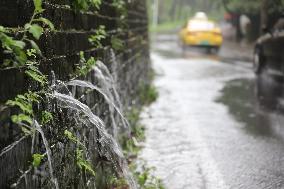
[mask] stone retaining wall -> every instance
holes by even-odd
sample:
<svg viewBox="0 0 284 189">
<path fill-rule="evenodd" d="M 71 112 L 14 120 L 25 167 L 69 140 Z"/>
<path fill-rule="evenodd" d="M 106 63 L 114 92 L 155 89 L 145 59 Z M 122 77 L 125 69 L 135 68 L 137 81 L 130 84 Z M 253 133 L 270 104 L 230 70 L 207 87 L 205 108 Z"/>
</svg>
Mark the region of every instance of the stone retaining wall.
<svg viewBox="0 0 284 189">
<path fill-rule="evenodd" d="M 149 72 L 150 68 L 148 46 L 148 27 L 146 9 L 146 0 L 125 0 L 128 13 L 124 23 L 121 23 L 121 14 L 111 4 L 113 0 L 102 0 L 102 5 L 99 11 L 95 13 L 91 12 L 84 13 L 75 11 L 70 8 L 70 0 L 45 0 L 44 5 L 44 16 L 54 23 L 56 31 L 51 33 L 44 33 L 39 42 L 43 55 L 40 61 L 40 68 L 42 72 L 48 75 L 54 70 L 57 79 L 64 81 L 70 80 L 72 75 L 75 71 L 79 61 L 79 52 L 84 51 L 87 56 L 91 55 L 105 63 L 111 72 L 115 79 L 118 92 L 125 110 L 132 106 L 139 106 L 139 88 L 149 82 Z M 52 150 L 55 175 L 59 182 L 60 188 L 94 188 L 87 185 L 76 164 L 73 145 L 65 141 L 61 141 L 56 135 L 68 128 L 77 127 L 70 124 L 70 119 L 66 118 L 65 112 L 61 112 L 50 127 L 45 129 L 46 135 L 50 144 L 54 146 Z M 20 139 L 22 135 L 18 126 L 11 123 L 10 116 L 14 110 L 4 108 L 3 104 L 8 100 L 31 89 L 35 89 L 32 83 L 27 77 L 22 69 L 9 68 L 0 70 L 0 155 L 5 147 Z M 31 138 L 22 139 L 11 151 L 0 156 L 0 188 L 10 188 L 19 178 L 31 163 Z M 0 0 L 0 25 L 7 27 L 14 27 L 23 26 L 29 19 L 33 10 L 32 0 Z M 109 176 L 107 165 L 98 167 L 101 158 L 96 152 L 96 136 L 86 129 L 72 128 L 88 139 L 89 150 L 92 155 L 92 162 L 97 172 L 96 181 L 97 188 L 105 187 L 104 178 Z M 42 174 L 48 169 L 46 161 L 40 168 L 40 173 L 34 170 L 27 174 L 16 188 L 53 188 L 49 176 Z M 95 111 L 109 126 L 111 123 L 107 105 L 99 94 L 91 93 L 84 103 L 90 106 L 96 105 Z M 105 25 L 108 36 L 103 42 L 103 48 L 97 49 L 93 48 L 88 41 L 88 37 L 97 30 L 100 25 Z M 123 49 L 113 50 L 111 40 L 112 35 L 123 40 Z M 39 152 L 43 149 L 43 144 L 37 135 L 36 147 Z M 85 79 L 91 82 L 97 83 L 90 73 Z"/>
</svg>

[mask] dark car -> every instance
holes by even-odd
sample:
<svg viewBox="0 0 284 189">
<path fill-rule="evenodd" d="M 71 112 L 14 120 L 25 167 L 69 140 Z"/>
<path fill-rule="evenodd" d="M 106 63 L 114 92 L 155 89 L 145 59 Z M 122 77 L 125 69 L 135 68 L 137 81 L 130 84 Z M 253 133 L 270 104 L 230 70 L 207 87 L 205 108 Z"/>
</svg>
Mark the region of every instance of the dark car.
<svg viewBox="0 0 284 189">
<path fill-rule="evenodd" d="M 254 56 L 254 69 L 255 73 L 259 74 L 263 72 L 264 70 L 268 72 L 270 74 L 278 76 L 284 76 L 284 17 L 280 17 L 274 26 L 271 30 L 265 29 L 264 30 L 265 34 L 258 39 L 255 47 Z"/>
</svg>

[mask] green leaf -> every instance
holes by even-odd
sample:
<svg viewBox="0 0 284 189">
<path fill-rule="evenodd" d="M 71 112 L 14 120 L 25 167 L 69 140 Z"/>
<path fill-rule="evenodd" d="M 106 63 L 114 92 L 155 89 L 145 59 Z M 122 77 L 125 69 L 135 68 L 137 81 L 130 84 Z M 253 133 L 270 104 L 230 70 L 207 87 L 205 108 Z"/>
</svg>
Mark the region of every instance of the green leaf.
<svg viewBox="0 0 284 189">
<path fill-rule="evenodd" d="M 35 10 L 36 13 L 40 13 L 44 11 L 42 7 L 42 0 L 33 0 L 34 4 Z"/>
<path fill-rule="evenodd" d="M 70 131 L 66 130 L 65 129 L 64 134 L 68 139 L 73 140 L 73 135 Z"/>
<path fill-rule="evenodd" d="M 91 0 L 92 5 L 97 9 L 100 9 L 101 1 L 102 0 Z"/>
<path fill-rule="evenodd" d="M 29 31 L 28 29 L 29 33 L 30 33 L 32 34 L 34 38 L 38 40 L 41 36 L 43 33 L 43 28 L 37 24 L 33 24 L 29 27 Z"/>
<path fill-rule="evenodd" d="M 23 133 L 27 136 L 31 135 L 32 133 L 33 132 L 29 129 L 23 126 L 22 125 L 21 129 Z"/>
<path fill-rule="evenodd" d="M 86 147 L 78 140 L 80 139 L 75 138 L 77 137 L 73 135 L 70 131 L 66 130 L 65 129 L 64 134 L 68 139 L 74 143 L 78 144 L 79 145 L 84 148 Z"/>
<path fill-rule="evenodd" d="M 24 49 L 25 45 L 26 45 L 25 42 L 17 40 L 14 40 L 14 44 L 13 45 L 20 48 L 20 49 Z"/>
<path fill-rule="evenodd" d="M 120 39 L 116 37 L 112 37 L 111 40 L 112 48 L 116 49 L 114 50 L 119 50 L 123 49 L 123 41 Z"/>
<path fill-rule="evenodd" d="M 21 64 L 19 65 L 24 65 L 26 63 L 27 59 L 27 57 L 24 51 L 20 49 L 14 49 L 15 55 L 16 60 Z"/>
<path fill-rule="evenodd" d="M 1 26 L 0 27 L 0 32 L 6 32 L 6 31 L 5 27 Z"/>
<path fill-rule="evenodd" d="M 7 67 L 11 65 L 13 62 L 11 59 L 4 59 L 3 62 L 3 66 L 7 66 Z"/>
<path fill-rule="evenodd" d="M 27 97 L 23 95 L 17 95 L 17 98 L 24 100 L 27 100 Z"/>
<path fill-rule="evenodd" d="M 79 52 L 80 58 L 80 60 L 86 61 L 85 60 L 84 52 L 82 51 Z"/>
<path fill-rule="evenodd" d="M 88 74 L 92 68 L 96 63 L 96 61 L 94 57 L 90 57 L 87 61 L 84 55 L 84 52 L 81 51 L 80 54 L 80 65 L 77 67 L 76 74 L 80 76 L 84 76 Z"/>
<path fill-rule="evenodd" d="M 107 34 L 105 30 L 105 26 L 102 26 L 102 25 L 96 30 L 95 34 L 90 36 L 89 41 L 93 46 L 94 44 L 97 48 L 101 48 L 102 46 L 101 41 L 106 38 Z"/>
<path fill-rule="evenodd" d="M 31 26 L 32 25 L 28 23 L 24 25 L 25 30 L 29 30 L 29 29 Z"/>
<path fill-rule="evenodd" d="M 32 48 L 36 50 L 37 54 L 42 55 L 41 51 L 39 47 L 33 40 L 29 40 L 30 44 L 31 44 Z"/>
<path fill-rule="evenodd" d="M 47 81 L 46 82 L 46 78 L 45 76 L 40 74 L 37 72 L 33 70 L 29 70 L 25 71 L 26 74 L 34 80 L 38 82 L 43 85 L 45 85 Z"/>
<path fill-rule="evenodd" d="M 27 49 L 26 55 L 27 53 L 28 57 L 36 58 L 36 53 L 38 52 L 34 49 Z"/>
<path fill-rule="evenodd" d="M 8 100 L 6 104 L 13 107 L 15 106 L 19 107 L 22 111 L 30 115 L 34 114 L 33 113 L 32 104 L 29 103 L 22 100 L 16 98 L 15 100 Z"/>
<path fill-rule="evenodd" d="M 94 57 L 90 57 L 87 62 L 86 65 L 90 70 L 91 68 L 92 67 L 96 64 L 96 61 Z"/>
<path fill-rule="evenodd" d="M 37 19 L 35 19 L 35 21 L 39 21 L 43 23 L 48 26 L 51 30 L 54 30 L 55 29 L 53 23 L 49 20 L 45 18 L 41 17 Z"/>
<path fill-rule="evenodd" d="M 39 103 L 39 99 L 40 97 L 37 93 L 29 91 L 29 92 L 24 95 L 27 97 L 27 98 L 29 102 L 35 102 Z"/>
<path fill-rule="evenodd" d="M 20 66 L 25 64 L 27 60 L 26 54 L 25 54 L 24 50 L 23 50 L 26 44 L 23 41 L 15 40 L 11 37 L 10 37 L 5 34 L 0 32 L 0 41 L 4 50 L 3 52 L 7 54 L 9 54 L 14 58 L 10 58 L 13 60 L 11 61 L 5 61 L 6 64 L 12 64 L 12 62 L 17 63 L 16 66 L 20 65 Z"/>
<path fill-rule="evenodd" d="M 92 175 L 95 176 L 96 175 L 95 172 L 92 167 L 90 163 L 86 161 L 82 160 L 79 160 L 77 163 L 80 168 L 82 169 L 83 168 L 87 171 Z"/>
<path fill-rule="evenodd" d="M 90 163 L 83 158 L 83 153 L 82 153 L 83 151 L 79 149 L 78 148 L 76 152 L 77 160 L 77 164 L 80 169 L 84 169 L 90 173 L 90 174 L 94 176 L 96 175 L 95 172 L 92 167 L 91 163 Z"/>
<path fill-rule="evenodd" d="M 80 143 L 78 140 L 70 131 L 66 130 L 65 129 L 64 134 L 69 140 L 70 140 L 75 143 Z"/>
<path fill-rule="evenodd" d="M 18 114 L 20 115 L 15 115 L 11 116 L 11 118 L 12 122 L 17 124 L 21 123 L 26 122 L 31 125 L 32 123 L 33 122 L 31 117 L 25 114 Z"/>
<path fill-rule="evenodd" d="M 49 123 L 52 119 L 53 121 L 53 117 L 51 113 L 46 111 L 42 111 L 41 114 L 41 122 L 43 125 Z"/>
<path fill-rule="evenodd" d="M 34 167 L 38 167 L 41 163 L 41 162 L 44 157 L 44 155 L 38 154 L 33 154 L 33 160 L 32 164 Z"/>
</svg>

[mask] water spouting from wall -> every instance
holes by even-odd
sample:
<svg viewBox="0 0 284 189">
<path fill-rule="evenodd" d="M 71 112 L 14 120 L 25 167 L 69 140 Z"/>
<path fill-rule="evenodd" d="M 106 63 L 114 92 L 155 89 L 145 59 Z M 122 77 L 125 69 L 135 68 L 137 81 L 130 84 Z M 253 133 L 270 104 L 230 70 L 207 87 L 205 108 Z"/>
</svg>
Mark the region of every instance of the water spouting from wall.
<svg viewBox="0 0 284 189">
<path fill-rule="evenodd" d="M 92 75 L 98 84 L 98 86 L 90 82 L 81 80 L 73 80 L 66 83 L 56 79 L 54 73 L 52 74 L 51 89 L 47 96 L 47 110 L 55 113 L 59 110 L 63 110 L 67 113 L 66 122 L 71 121 L 72 125 L 71 130 L 84 130 L 83 134 L 79 135 L 75 134 L 82 143 L 89 144 L 90 140 L 95 143 L 94 147 L 101 159 L 103 159 L 111 163 L 119 175 L 125 178 L 128 183 L 130 189 L 136 189 L 137 185 L 128 167 L 128 165 L 117 139 L 118 131 L 118 125 L 115 118 L 115 113 L 117 114 L 122 126 L 126 130 L 130 130 L 129 125 L 123 114 L 123 108 L 116 90 L 116 86 L 112 76 L 108 69 L 102 62 L 98 62 L 96 66 L 93 69 L 93 75 Z M 105 102 L 109 105 L 109 111 L 112 123 L 112 132 L 109 132 L 103 120 L 94 113 L 92 108 L 81 102 L 75 98 L 76 89 L 77 87 L 84 88 L 88 90 L 90 89 L 97 92 L 104 97 Z M 56 160 L 53 156 L 51 148 L 47 138 L 45 135 L 45 130 L 48 126 L 39 124 L 37 120 L 33 120 L 33 129 L 38 132 L 42 140 L 45 150 L 44 154 L 47 158 L 47 163 L 49 174 L 53 188 L 58 189 L 60 180 L 56 178 L 55 174 L 56 170 L 53 166 Z M 19 140 L 10 145 L 1 151 L 0 157 L 13 149 L 20 142 L 28 136 L 24 136 Z M 27 171 L 26 170 L 12 186 L 18 187 L 22 179 L 28 180 L 25 178 L 33 169 L 32 165 Z M 92 162 L 91 154 L 94 154 L 93 149 L 88 149 L 89 146 L 86 145 L 85 154 L 87 162 Z M 35 142 L 35 132 L 32 137 L 32 141 L 31 154 L 35 153 L 35 146 L 37 142 Z M 90 182 L 91 178 L 86 184 L 95 188 L 95 181 Z M 92 138 L 89 138 L 85 135 L 91 133 Z M 69 90 L 72 85 L 73 90 Z M 28 182 L 26 180 L 26 186 L 28 186 Z M 51 131 L 54 128 L 50 127 Z"/>
<path fill-rule="evenodd" d="M 116 110 L 124 110 L 120 100 L 118 92 L 117 92 L 115 80 L 109 71 L 105 64 L 104 65 L 101 61 L 97 61 L 96 65 L 94 68 L 94 73 L 93 75 L 96 79 L 104 94 L 105 94 L 109 97 L 111 101 L 115 103 L 116 106 L 112 107 L 110 106 L 111 115 L 115 115 L 114 114 L 113 112 L 115 109 L 119 114 L 121 119 L 122 125 L 125 129 L 129 129 L 129 125 L 127 121 L 121 113 L 122 112 Z M 114 119 L 114 117 L 112 116 L 113 123 L 115 127 L 117 127 L 116 122 Z M 116 64 L 116 62 L 113 63 Z"/>
<path fill-rule="evenodd" d="M 59 187 L 57 179 L 54 175 L 52 161 L 52 155 L 50 147 L 48 142 L 45 136 L 44 132 L 39 124 L 35 119 L 33 123 L 33 124 L 35 128 L 40 134 L 46 151 L 47 158 L 49 170 L 50 177 L 55 189 L 59 189 Z"/>
<path fill-rule="evenodd" d="M 60 81 L 56 81 L 57 85 L 53 84 L 55 88 L 54 92 L 47 95 L 52 99 L 56 99 L 56 103 L 59 108 L 67 110 L 69 115 L 76 124 L 76 127 L 83 127 L 87 128 L 89 132 L 98 133 L 95 134 L 98 145 L 96 148 L 101 158 L 106 159 L 111 162 L 117 172 L 123 176 L 127 181 L 130 187 L 134 189 L 137 187 L 132 175 L 129 170 L 127 162 L 117 141 L 119 127 L 115 118 L 115 113 L 118 114 L 123 129 L 130 131 L 128 122 L 123 114 L 122 105 L 112 76 L 108 69 L 102 62 L 98 61 L 96 65 L 93 69 L 93 76 L 97 83 L 97 85 L 87 81 L 79 80 L 73 80 L 66 83 L 66 84 Z M 103 120 L 92 112 L 92 108 L 81 102 L 77 98 L 75 100 L 74 87 L 84 88 L 94 90 L 104 97 L 105 102 L 108 104 L 112 125 L 111 133 L 110 134 Z M 73 94 L 69 90 L 68 86 L 73 86 Z"/>
<path fill-rule="evenodd" d="M 98 154 L 99 152 L 100 157 L 105 158 L 112 163 L 118 172 L 122 173 L 124 177 L 128 180 L 129 184 L 132 188 L 136 188 L 135 186 L 135 182 L 129 173 L 127 165 L 121 149 L 119 145 L 115 139 L 107 132 L 104 122 L 100 118 L 94 114 L 88 106 L 75 99 L 74 97 L 56 92 L 50 95 L 56 99 L 59 107 L 67 110 L 72 111 L 73 117 L 75 119 L 83 125 L 93 132 L 96 131 L 98 132 L 98 137 L 97 142 L 101 145 L 97 148 Z"/>
</svg>

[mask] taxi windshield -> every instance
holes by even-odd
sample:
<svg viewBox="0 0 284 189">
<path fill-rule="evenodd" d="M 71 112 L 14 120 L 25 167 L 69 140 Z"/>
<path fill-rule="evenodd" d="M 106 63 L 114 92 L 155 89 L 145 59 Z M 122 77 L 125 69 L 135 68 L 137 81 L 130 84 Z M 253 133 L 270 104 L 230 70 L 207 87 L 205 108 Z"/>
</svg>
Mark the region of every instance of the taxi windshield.
<svg viewBox="0 0 284 189">
<path fill-rule="evenodd" d="M 206 31 L 214 29 L 215 26 L 213 22 L 201 20 L 190 20 L 188 23 L 187 28 L 188 30 L 193 31 Z"/>
</svg>

